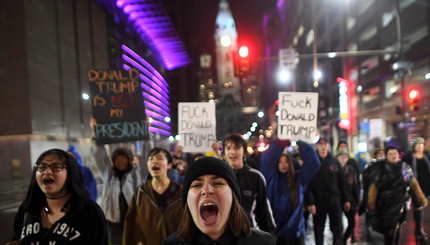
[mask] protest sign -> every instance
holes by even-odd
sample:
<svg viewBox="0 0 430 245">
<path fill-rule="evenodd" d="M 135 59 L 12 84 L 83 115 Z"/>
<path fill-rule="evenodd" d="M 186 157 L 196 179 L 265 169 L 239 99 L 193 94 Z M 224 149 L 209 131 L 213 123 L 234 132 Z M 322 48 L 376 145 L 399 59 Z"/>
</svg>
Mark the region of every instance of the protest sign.
<svg viewBox="0 0 430 245">
<path fill-rule="evenodd" d="M 318 101 L 318 93 L 296 92 L 279 92 L 278 99 L 279 97 L 278 112 L 279 110 L 277 133 L 279 139 L 288 139 L 292 141 L 302 140 L 311 143 L 316 135 L 317 123 Z"/>
<path fill-rule="evenodd" d="M 133 68 L 128 71 L 122 70 L 88 70 L 89 86 L 91 97 L 93 116 L 97 122 L 95 129 L 95 139 L 97 144 L 107 144 L 141 140 L 149 138 L 148 126 L 146 122 L 145 108 L 143 102 L 142 89 L 140 85 L 139 72 Z"/>
<path fill-rule="evenodd" d="M 213 140 L 216 140 L 216 127 L 215 104 L 210 102 L 187 102 L 187 103 L 178 103 L 178 129 L 180 137 L 180 141 L 179 144 L 183 146 L 185 152 L 203 152 L 212 151 L 211 147 Z"/>
</svg>

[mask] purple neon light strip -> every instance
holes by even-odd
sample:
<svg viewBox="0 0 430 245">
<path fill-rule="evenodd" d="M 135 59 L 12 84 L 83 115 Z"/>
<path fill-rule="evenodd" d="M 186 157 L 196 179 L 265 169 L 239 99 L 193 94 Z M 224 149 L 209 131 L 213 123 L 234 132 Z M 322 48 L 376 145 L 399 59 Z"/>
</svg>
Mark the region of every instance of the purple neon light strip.
<svg viewBox="0 0 430 245">
<path fill-rule="evenodd" d="M 136 3 L 142 0 L 119 0 L 117 1 L 116 2 L 117 7 L 122 8 L 125 4 L 129 4 Z"/>
<path fill-rule="evenodd" d="M 146 91 L 149 93 L 150 93 L 160 100 L 166 105 L 169 106 L 170 104 L 160 93 L 146 84 L 145 83 L 141 83 L 141 87 Z"/>
<path fill-rule="evenodd" d="M 145 60 L 140 56 L 137 54 L 132 50 L 126 46 L 124 45 L 122 45 L 122 49 L 129 54 L 139 61 L 144 66 L 149 68 L 154 76 L 159 79 L 155 80 L 158 81 L 164 84 L 165 88 L 166 87 L 170 86 L 168 84 L 159 72 L 155 69 Z"/>
<path fill-rule="evenodd" d="M 169 98 L 168 97 L 168 95 L 163 92 L 165 91 L 160 90 L 156 90 L 152 88 L 156 84 L 154 83 L 145 76 L 141 75 L 139 77 L 145 82 L 140 83 L 142 88 L 148 92 L 154 95 L 159 99 L 167 106 L 171 105 L 170 104 L 166 99 L 165 97 Z M 123 64 L 122 67 L 127 71 L 131 69 L 131 67 L 126 64 Z M 159 93 L 160 92 L 164 93 L 163 94 L 163 95 Z M 158 86 L 156 86 L 154 87 L 158 88 Z M 149 85 L 149 86 L 147 85 L 148 83 Z M 152 86 L 151 88 L 151 84 Z"/>
<path fill-rule="evenodd" d="M 151 123 L 151 125 L 153 125 L 158 126 L 167 130 L 171 130 L 171 127 L 168 125 L 157 120 L 155 120 L 153 119 Z"/>
<path fill-rule="evenodd" d="M 170 41 L 160 37 L 171 36 L 177 36 L 176 30 L 164 8 L 161 2 L 140 1 L 126 0 L 110 0 L 115 1 L 116 5 L 128 18 L 129 22 L 133 25 L 135 30 L 139 33 L 143 33 L 142 38 L 144 41 L 157 50 L 167 70 L 171 70 L 178 67 L 191 63 L 190 58 L 181 41 L 179 41 L 178 46 Z M 110 1 L 106 0 L 104 1 L 108 2 Z"/>
<path fill-rule="evenodd" d="M 159 81 L 155 76 L 144 67 L 137 62 L 131 58 L 124 54 L 122 56 L 123 60 L 127 61 L 129 63 L 138 69 L 150 78 L 154 78 L 156 79 L 151 79 L 154 81 L 158 84 L 158 88 L 159 86 L 163 91 L 168 92 L 167 86 L 164 85 L 161 81 L 159 82 L 156 81 Z"/>
<path fill-rule="evenodd" d="M 160 114 L 161 114 L 165 116 L 170 116 L 169 113 L 166 112 L 159 107 L 155 105 L 148 101 L 144 101 L 144 105 L 151 109 L 155 111 L 160 112 Z"/>
<path fill-rule="evenodd" d="M 145 113 L 153 118 L 159 119 L 159 120 L 163 121 L 165 117 L 148 109 L 145 109 Z"/>
<path fill-rule="evenodd" d="M 158 81 L 162 82 L 166 88 L 170 86 L 168 84 L 159 72 L 149 64 L 149 63 L 136 53 L 125 45 L 121 45 L 122 49 L 129 54 L 139 61 L 141 64 L 148 68 L 149 68 L 153 75 L 155 75 L 158 79 Z"/>
<path fill-rule="evenodd" d="M 168 88 L 162 83 L 157 81 L 156 77 L 152 74 L 145 68 L 133 59 L 128 56 L 124 54 L 122 56 L 123 60 L 129 63 L 146 75 L 148 78 L 149 83 L 151 83 L 155 82 L 156 86 L 151 86 L 156 89 L 163 92 L 167 95 L 168 93 Z"/>
<path fill-rule="evenodd" d="M 149 94 L 145 92 L 142 92 L 143 97 L 147 98 L 147 99 L 156 104 L 162 107 L 165 111 L 170 112 L 170 108 L 164 104 L 156 98 Z"/>
<path fill-rule="evenodd" d="M 154 82 L 147 77 L 141 74 L 139 77 L 145 82 L 144 84 L 150 88 L 154 89 L 158 93 L 164 98 L 167 99 L 169 98 L 168 93 L 167 93 L 163 90 Z M 169 104 L 168 100 L 167 103 L 165 104 Z"/>
<path fill-rule="evenodd" d="M 170 133 L 170 132 L 167 131 L 162 129 L 149 126 L 148 129 L 149 131 L 162 134 L 168 136 L 172 135 Z"/>
<path fill-rule="evenodd" d="M 149 92 L 154 93 L 155 96 L 161 100 L 167 105 L 171 105 L 170 104 L 166 99 L 166 97 L 169 98 L 168 94 L 167 94 L 155 83 L 147 77 L 141 74 L 139 76 L 144 82 L 145 83 L 141 83 L 141 87 Z M 128 71 L 128 70 L 132 68 L 126 64 L 123 64 L 123 68 Z M 140 70 L 139 67 L 133 66 L 134 67 L 139 70 Z"/>
</svg>

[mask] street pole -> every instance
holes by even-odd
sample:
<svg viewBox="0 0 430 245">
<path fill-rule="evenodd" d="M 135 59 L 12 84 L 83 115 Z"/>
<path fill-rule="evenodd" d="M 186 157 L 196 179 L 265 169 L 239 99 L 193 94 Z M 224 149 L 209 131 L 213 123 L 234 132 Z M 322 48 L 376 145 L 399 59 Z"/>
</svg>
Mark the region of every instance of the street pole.
<svg viewBox="0 0 430 245">
<path fill-rule="evenodd" d="M 409 108 L 407 107 L 406 94 L 406 88 L 405 86 L 406 76 L 410 68 L 406 65 L 399 65 L 399 72 L 401 72 L 400 81 L 401 103 L 402 122 L 407 122 L 409 117 Z M 402 36 L 400 6 L 399 0 L 396 0 L 396 20 L 397 36 L 399 47 L 399 57 L 400 63 L 404 63 L 404 54 Z M 399 130 L 399 138 L 401 142 L 401 151 L 405 152 L 409 149 L 408 132 L 408 128 L 406 123 L 403 123 L 404 126 Z"/>
</svg>

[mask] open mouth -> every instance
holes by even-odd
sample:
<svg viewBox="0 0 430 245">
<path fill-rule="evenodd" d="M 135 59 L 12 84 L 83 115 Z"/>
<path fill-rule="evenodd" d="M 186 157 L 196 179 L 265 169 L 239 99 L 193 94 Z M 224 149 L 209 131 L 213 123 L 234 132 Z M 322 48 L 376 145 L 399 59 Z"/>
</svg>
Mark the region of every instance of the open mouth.
<svg viewBox="0 0 430 245">
<path fill-rule="evenodd" d="M 154 166 L 151 168 L 153 171 L 157 171 L 160 170 L 160 167 L 156 166 Z"/>
<path fill-rule="evenodd" d="M 211 224 L 216 222 L 217 217 L 218 213 L 218 207 L 213 203 L 204 203 L 200 208 L 200 215 L 205 223 L 207 224 Z"/>
<path fill-rule="evenodd" d="M 54 180 L 49 178 L 50 179 L 45 179 L 44 178 L 43 183 L 46 185 L 54 183 Z"/>
</svg>

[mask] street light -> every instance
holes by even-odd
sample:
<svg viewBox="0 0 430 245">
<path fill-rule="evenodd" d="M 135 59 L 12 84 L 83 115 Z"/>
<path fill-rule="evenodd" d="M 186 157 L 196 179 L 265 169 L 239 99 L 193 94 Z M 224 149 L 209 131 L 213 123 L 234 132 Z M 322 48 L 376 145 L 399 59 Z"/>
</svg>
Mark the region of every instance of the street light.
<svg viewBox="0 0 430 245">
<path fill-rule="evenodd" d="M 291 80 L 291 71 L 287 70 L 280 70 L 278 74 L 278 77 L 279 81 L 285 84 L 287 82 Z"/>
<path fill-rule="evenodd" d="M 85 92 L 83 94 L 82 92 L 82 97 L 84 100 L 88 100 L 90 96 Z"/>
</svg>

